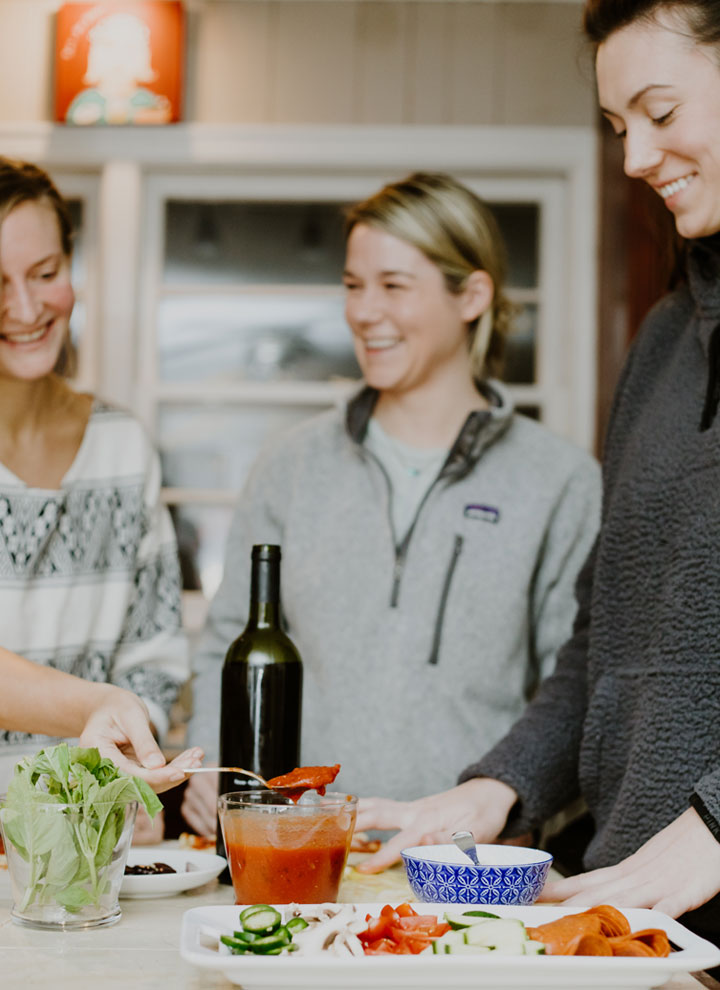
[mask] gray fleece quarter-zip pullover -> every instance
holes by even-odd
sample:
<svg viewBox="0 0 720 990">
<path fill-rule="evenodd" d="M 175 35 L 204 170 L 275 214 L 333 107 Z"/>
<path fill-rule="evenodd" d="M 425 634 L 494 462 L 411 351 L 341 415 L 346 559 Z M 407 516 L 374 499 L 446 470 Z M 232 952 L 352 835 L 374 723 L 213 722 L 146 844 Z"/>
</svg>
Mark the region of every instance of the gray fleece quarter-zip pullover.
<svg viewBox="0 0 720 990">
<path fill-rule="evenodd" d="M 247 616 L 250 550 L 255 542 L 279 543 L 283 549 L 282 601 L 288 629 L 305 664 L 302 757 L 304 764 L 342 763 L 339 788 L 408 800 L 452 785 L 469 752 L 484 752 L 504 734 L 555 661 L 556 651 L 570 632 L 575 609 L 572 585 L 595 536 L 599 506 L 599 468 L 588 455 L 515 412 L 505 388 L 493 382 L 481 386 L 492 405 L 468 418 L 402 543 L 396 546 L 392 534 L 388 475 L 362 442 L 377 394 L 364 388 L 345 409 L 321 414 L 283 435 L 256 463 L 237 508 L 228 543 L 225 572 L 196 655 L 195 711 L 188 736 L 213 756 L 217 751 L 220 669 L 228 644 L 241 632 Z"/>
<path fill-rule="evenodd" d="M 462 773 L 462 779 L 484 774 L 508 782 L 521 796 L 512 814 L 509 832 L 520 832 L 539 824 L 581 790 L 593 815 L 597 829 L 584 858 L 589 870 L 621 861 L 693 804 L 720 839 L 720 418 L 718 410 L 720 307 L 720 236 L 689 243 L 689 284 L 666 296 L 651 312 L 638 335 L 618 386 L 606 445 L 602 526 L 597 545 L 578 582 L 578 615 L 573 637 L 561 651 L 555 675 L 546 681 L 518 724 L 488 755 Z"/>
</svg>

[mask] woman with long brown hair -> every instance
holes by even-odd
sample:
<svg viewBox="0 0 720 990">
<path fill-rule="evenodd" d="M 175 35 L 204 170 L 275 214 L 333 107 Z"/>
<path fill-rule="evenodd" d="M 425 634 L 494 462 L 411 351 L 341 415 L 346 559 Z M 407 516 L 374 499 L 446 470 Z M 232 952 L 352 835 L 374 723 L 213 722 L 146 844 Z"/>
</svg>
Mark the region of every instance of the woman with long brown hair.
<svg viewBox="0 0 720 990">
<path fill-rule="evenodd" d="M 359 824 L 402 828 L 368 868 L 378 868 L 392 860 L 402 847 L 469 826 L 480 842 L 536 827 L 580 792 L 587 800 L 596 829 L 585 854 L 586 873 L 548 886 L 545 897 L 571 902 L 659 908 L 720 943 L 720 643 L 717 615 L 720 589 L 720 1 L 587 0 L 584 27 L 594 47 L 600 106 L 624 146 L 626 174 L 646 182 L 662 198 L 687 246 L 688 279 L 651 310 L 633 346 L 617 390 L 606 443 L 602 524 L 598 541 L 578 581 L 578 615 L 573 636 L 560 653 L 557 668 L 509 734 L 483 758 L 463 771 L 459 788 L 410 804 L 369 803 L 358 814 Z"/>
</svg>

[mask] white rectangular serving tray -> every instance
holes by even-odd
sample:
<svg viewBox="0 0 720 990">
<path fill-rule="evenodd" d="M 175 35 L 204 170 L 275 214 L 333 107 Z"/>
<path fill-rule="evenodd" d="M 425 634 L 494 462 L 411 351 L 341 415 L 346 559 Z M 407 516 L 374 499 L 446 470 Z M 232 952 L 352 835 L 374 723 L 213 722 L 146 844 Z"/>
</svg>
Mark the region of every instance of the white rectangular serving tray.
<svg viewBox="0 0 720 990">
<path fill-rule="evenodd" d="M 316 956 L 231 956 L 202 945 L 199 932 L 204 928 L 230 933 L 237 927 L 241 906 L 209 906 L 190 909 L 183 916 L 180 950 L 183 959 L 193 965 L 221 972 L 229 981 L 250 990 L 261 988 L 288 990 L 292 988 L 391 990 L 398 988 L 428 988 L 450 990 L 465 988 L 523 988 L 619 990 L 659 987 L 674 976 L 720 966 L 720 950 L 663 913 L 644 909 L 623 909 L 633 931 L 649 928 L 662 928 L 679 950 L 664 959 L 628 957 L 565 957 L 559 956 L 519 957 L 496 955 L 417 955 L 352 957 Z M 503 917 L 519 918 L 527 925 L 538 925 L 584 909 L 558 906 L 482 906 Z M 473 905 L 413 903 L 419 913 L 442 916 L 446 910 L 469 910 Z M 378 915 L 384 903 L 365 903 L 356 905 L 363 914 Z"/>
</svg>

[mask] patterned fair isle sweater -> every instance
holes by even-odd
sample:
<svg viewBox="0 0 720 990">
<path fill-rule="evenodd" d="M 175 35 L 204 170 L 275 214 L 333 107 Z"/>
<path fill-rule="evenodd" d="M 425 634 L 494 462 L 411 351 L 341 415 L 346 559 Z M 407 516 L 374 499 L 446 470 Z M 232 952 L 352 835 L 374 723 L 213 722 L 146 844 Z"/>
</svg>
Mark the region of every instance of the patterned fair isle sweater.
<svg viewBox="0 0 720 990">
<path fill-rule="evenodd" d="M 186 642 L 180 628 L 180 583 L 175 539 L 169 514 L 159 501 L 160 472 L 158 459 L 141 425 L 130 414 L 95 401 L 80 449 L 58 490 L 31 489 L 0 462 L 0 644 L 32 660 L 91 680 L 113 683 L 136 692 L 147 704 L 153 722 L 161 734 L 167 729 L 169 709 L 188 673 Z M 45 743 L 45 737 L 0 731 L 0 753 L 6 777 L 8 764 Z"/>
<path fill-rule="evenodd" d="M 595 548 L 577 583 L 579 607 L 574 635 L 560 653 L 556 669 L 511 732 L 460 779 L 484 774 L 508 782 L 521 795 L 507 830 L 514 833 L 539 824 L 581 790 L 595 819 L 596 831 L 584 857 L 587 869 L 607 866 L 621 860 L 693 804 L 717 836 L 720 819 L 720 417 L 717 413 L 720 354 L 720 241 L 713 237 L 690 244 L 689 283 L 662 300 L 649 315 L 632 351 L 617 392 L 606 446 L 602 527 Z"/>
</svg>

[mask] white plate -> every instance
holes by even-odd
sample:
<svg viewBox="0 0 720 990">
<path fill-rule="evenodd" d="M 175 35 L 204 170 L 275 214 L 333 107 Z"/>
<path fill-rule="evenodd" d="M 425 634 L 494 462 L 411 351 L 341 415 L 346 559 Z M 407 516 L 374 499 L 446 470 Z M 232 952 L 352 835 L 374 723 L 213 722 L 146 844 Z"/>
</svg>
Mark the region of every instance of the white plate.
<svg viewBox="0 0 720 990">
<path fill-rule="evenodd" d="M 147 865 L 157 862 L 162 862 L 174 868 L 178 872 L 170 874 L 142 875 L 124 875 L 119 895 L 124 898 L 146 898 L 167 896 L 201 886 L 218 876 L 227 864 L 225 859 L 210 852 L 186 851 L 172 851 L 156 846 L 130 848 L 127 865 Z"/>
<path fill-rule="evenodd" d="M 237 925 L 240 908 L 225 906 L 195 907 L 183 915 L 180 948 L 182 959 L 196 966 L 219 971 L 231 982 L 250 990 L 256 988 L 350 988 L 370 990 L 390 990 L 396 988 L 427 988 L 451 990 L 462 988 L 549 988 L 553 990 L 587 988 L 622 990 L 660 986 L 674 975 L 697 971 L 720 964 L 720 950 L 660 912 L 642 909 L 624 909 L 633 931 L 648 928 L 662 928 L 680 949 L 664 959 L 616 957 L 518 957 L 495 955 L 411 955 L 337 958 L 326 954 L 299 958 L 292 955 L 272 957 L 225 955 L 200 943 L 201 928 L 230 933 Z M 508 907 L 492 905 L 489 909 L 502 916 L 519 918 L 529 925 L 538 925 L 581 909 L 569 910 L 560 906 Z M 450 904 L 414 904 L 416 910 L 441 916 Z M 357 905 L 362 914 L 378 915 L 383 903 Z"/>
</svg>

